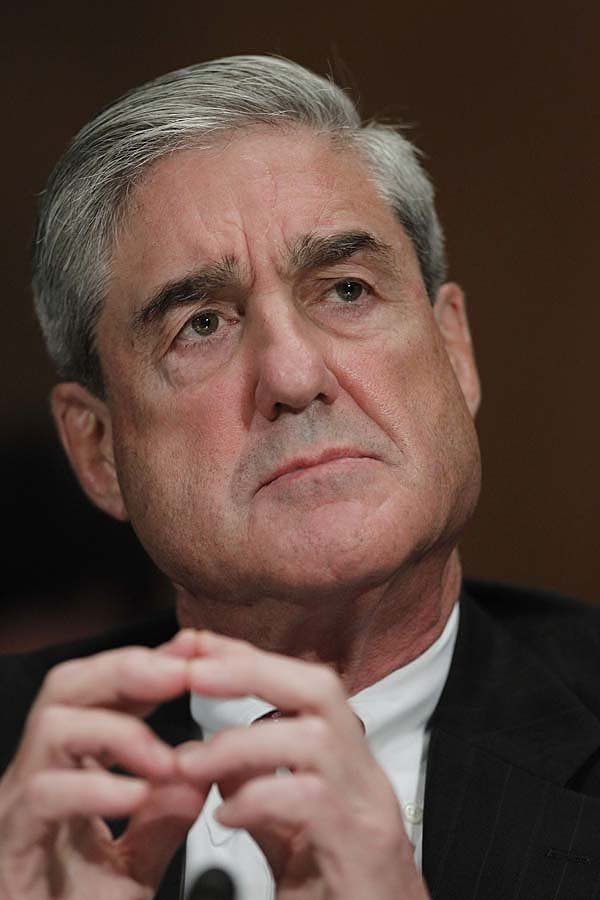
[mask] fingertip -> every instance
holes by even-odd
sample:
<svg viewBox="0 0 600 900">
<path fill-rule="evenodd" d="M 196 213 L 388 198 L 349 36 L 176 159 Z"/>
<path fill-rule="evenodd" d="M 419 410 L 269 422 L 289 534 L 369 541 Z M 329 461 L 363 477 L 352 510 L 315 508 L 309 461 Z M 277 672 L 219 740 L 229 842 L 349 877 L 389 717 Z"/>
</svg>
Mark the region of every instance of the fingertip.
<svg viewBox="0 0 600 900">
<path fill-rule="evenodd" d="M 193 657 L 197 651 L 197 633 L 194 629 L 186 628 L 180 631 L 169 641 L 157 648 L 162 652 L 185 659 Z"/>
<path fill-rule="evenodd" d="M 150 751 L 146 758 L 151 765 L 153 777 L 161 779 L 169 779 L 176 774 L 177 769 L 177 765 L 175 757 L 175 750 L 159 741 L 152 743 Z"/>
<path fill-rule="evenodd" d="M 209 696 L 213 696 L 215 692 L 221 696 L 227 696 L 227 693 L 222 693 L 222 684 L 224 676 L 223 661 L 216 657 L 211 657 L 207 654 L 199 658 L 188 661 L 188 675 L 190 690 Z"/>
<path fill-rule="evenodd" d="M 183 628 L 174 636 L 173 641 L 179 645 L 188 646 L 195 646 L 197 638 L 198 632 L 196 629 L 190 628 Z"/>
<path fill-rule="evenodd" d="M 198 767 L 198 749 L 191 749 L 185 749 L 177 754 L 176 766 L 178 771 L 183 778 L 193 778 L 196 776 Z"/>
<path fill-rule="evenodd" d="M 222 825 L 228 827 L 232 825 L 233 819 L 231 808 L 231 801 L 224 801 L 215 808 L 213 812 L 213 815 L 216 821 Z"/>
<path fill-rule="evenodd" d="M 139 806 L 145 802 L 150 792 L 150 785 L 148 781 L 138 778 L 127 777 L 121 779 L 119 785 L 119 790 L 124 795 L 123 799 L 128 799 L 132 805 Z"/>
<path fill-rule="evenodd" d="M 219 644 L 220 640 L 220 636 L 208 629 L 203 629 L 196 632 L 196 643 L 199 650 L 209 650 Z"/>
</svg>

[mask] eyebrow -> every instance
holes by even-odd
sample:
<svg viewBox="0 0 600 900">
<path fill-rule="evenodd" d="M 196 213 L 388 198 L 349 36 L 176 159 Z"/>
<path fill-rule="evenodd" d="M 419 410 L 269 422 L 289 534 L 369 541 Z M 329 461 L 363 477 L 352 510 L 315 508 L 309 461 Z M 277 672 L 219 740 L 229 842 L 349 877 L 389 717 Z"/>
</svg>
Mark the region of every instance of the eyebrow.
<svg viewBox="0 0 600 900">
<path fill-rule="evenodd" d="M 229 290 L 243 291 L 244 276 L 236 257 L 229 256 L 219 261 L 205 265 L 181 278 L 167 283 L 159 288 L 133 316 L 132 327 L 135 334 L 142 334 L 155 322 L 160 321 L 173 308 L 208 299 L 218 291 Z M 314 234 L 304 235 L 292 245 L 286 267 L 290 275 L 331 265 L 349 259 L 360 252 L 366 252 L 391 267 L 393 259 L 393 250 L 391 246 L 380 241 L 366 231 L 348 231 L 325 236 Z"/>
<path fill-rule="evenodd" d="M 243 279 L 237 260 L 233 257 L 225 257 L 223 260 L 206 265 L 183 277 L 167 283 L 156 291 L 133 316 L 132 325 L 134 332 L 138 334 L 143 332 L 154 322 L 163 318 L 172 308 L 189 304 L 202 299 L 207 299 L 216 292 L 229 288 L 240 289 Z"/>
<path fill-rule="evenodd" d="M 393 259 L 393 250 L 391 246 L 380 241 L 371 234 L 365 231 L 349 231 L 325 236 L 310 234 L 301 237 L 292 247 L 290 255 L 291 266 L 293 270 L 308 270 L 322 267 L 346 260 L 361 252 L 367 252 L 384 263 L 391 264 Z"/>
</svg>

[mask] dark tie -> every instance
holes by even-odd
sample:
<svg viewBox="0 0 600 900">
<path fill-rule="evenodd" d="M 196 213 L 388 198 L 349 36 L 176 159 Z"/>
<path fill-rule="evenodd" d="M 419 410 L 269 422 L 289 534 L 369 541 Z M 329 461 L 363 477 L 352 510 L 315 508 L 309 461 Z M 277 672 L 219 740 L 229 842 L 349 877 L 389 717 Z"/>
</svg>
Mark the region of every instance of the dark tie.
<svg viewBox="0 0 600 900">
<path fill-rule="evenodd" d="M 278 709 L 273 709 L 253 720 L 251 724 L 253 725 L 265 721 L 275 721 L 284 718 L 289 718 L 294 716 L 294 714 L 282 711 Z M 361 727 L 364 735 L 366 731 L 364 724 L 358 715 L 354 714 Z"/>
</svg>

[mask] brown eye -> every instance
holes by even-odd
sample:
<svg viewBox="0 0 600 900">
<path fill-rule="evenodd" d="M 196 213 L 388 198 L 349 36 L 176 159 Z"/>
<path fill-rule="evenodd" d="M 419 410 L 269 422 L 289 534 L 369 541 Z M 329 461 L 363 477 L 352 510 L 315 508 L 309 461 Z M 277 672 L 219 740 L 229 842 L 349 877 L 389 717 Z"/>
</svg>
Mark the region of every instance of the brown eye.
<svg viewBox="0 0 600 900">
<path fill-rule="evenodd" d="M 364 290 L 364 286 L 360 282 L 349 280 L 344 280 L 335 284 L 335 290 L 339 298 L 347 302 L 352 302 L 358 300 L 361 296 Z"/>
<path fill-rule="evenodd" d="M 213 334 L 219 328 L 219 315 L 215 312 L 209 311 L 198 314 L 190 320 L 190 325 L 197 334 L 205 336 Z"/>
</svg>

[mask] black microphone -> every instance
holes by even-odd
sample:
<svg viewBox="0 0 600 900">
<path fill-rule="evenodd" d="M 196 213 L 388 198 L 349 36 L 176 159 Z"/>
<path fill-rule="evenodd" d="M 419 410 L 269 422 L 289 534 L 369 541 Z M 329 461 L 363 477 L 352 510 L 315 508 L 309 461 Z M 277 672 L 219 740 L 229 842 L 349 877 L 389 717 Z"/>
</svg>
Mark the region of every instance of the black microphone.
<svg viewBox="0 0 600 900">
<path fill-rule="evenodd" d="M 206 870 L 195 879 L 188 900 L 236 900 L 236 892 L 234 883 L 230 875 L 222 869 L 214 867 Z"/>
</svg>

